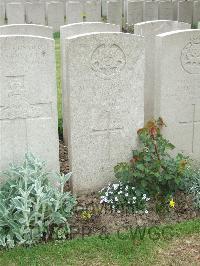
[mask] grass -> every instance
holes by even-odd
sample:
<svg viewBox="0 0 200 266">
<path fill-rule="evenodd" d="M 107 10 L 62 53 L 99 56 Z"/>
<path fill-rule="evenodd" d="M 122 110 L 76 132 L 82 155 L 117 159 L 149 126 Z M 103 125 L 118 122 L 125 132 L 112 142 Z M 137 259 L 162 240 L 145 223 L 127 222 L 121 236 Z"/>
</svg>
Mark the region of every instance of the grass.
<svg viewBox="0 0 200 266">
<path fill-rule="evenodd" d="M 30 248 L 17 248 L 7 251 L 0 251 L 0 265 L 79 265 L 138 265 L 159 265 L 159 263 L 165 261 L 165 257 L 166 251 L 171 247 L 173 241 L 173 248 L 172 253 L 178 247 L 174 244 L 178 239 L 183 238 L 187 239 L 193 236 L 199 237 L 200 229 L 200 220 L 193 220 L 174 225 L 169 227 L 165 226 L 162 226 L 151 229 L 151 235 L 147 229 L 143 239 L 144 240 L 140 240 L 139 235 L 134 239 L 130 232 L 110 235 L 106 239 L 105 235 L 100 238 L 99 236 L 88 237 L 84 239 L 79 239 L 54 243 L 56 242 L 49 243 L 45 245 L 40 245 Z M 158 240 L 154 240 L 161 232 L 165 232 Z M 172 234 L 173 239 L 168 240 L 168 236 Z M 180 265 L 178 264 L 164 264 L 161 265 Z"/>
</svg>

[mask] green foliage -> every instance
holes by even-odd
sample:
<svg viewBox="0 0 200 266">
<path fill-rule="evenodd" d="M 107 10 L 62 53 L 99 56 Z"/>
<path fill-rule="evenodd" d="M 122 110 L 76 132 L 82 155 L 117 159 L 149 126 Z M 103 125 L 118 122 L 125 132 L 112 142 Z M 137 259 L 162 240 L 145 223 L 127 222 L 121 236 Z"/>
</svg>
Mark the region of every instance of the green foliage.
<svg viewBox="0 0 200 266">
<path fill-rule="evenodd" d="M 161 131 L 162 127 L 165 125 L 160 117 L 157 121 L 153 120 L 148 122 L 146 126 L 138 131 L 138 135 L 141 146 L 141 150 L 133 150 L 133 157 L 130 163 L 119 163 L 114 169 L 116 178 L 124 182 L 130 182 L 133 186 L 138 187 L 144 192 L 146 192 L 150 195 L 154 196 L 158 195 L 166 197 L 173 194 L 178 190 L 183 188 L 183 180 L 188 162 L 188 158 L 181 154 L 179 154 L 174 157 L 169 153 L 175 148 L 171 143 L 162 136 Z"/>
<path fill-rule="evenodd" d="M 51 184 L 49 180 L 49 174 L 44 171 L 45 164 L 30 154 L 25 156 L 25 160 L 22 166 L 11 165 L 8 171 L 4 173 L 5 177 L 9 180 L 0 188 L 0 247 L 7 247 L 11 248 L 17 245 L 32 245 L 42 240 L 46 240 L 53 237 L 56 238 L 60 238 L 60 233 L 58 229 L 64 227 L 69 229 L 68 220 L 72 214 L 72 210 L 76 202 L 70 193 L 64 191 L 64 186 L 72 174 L 62 175 L 57 174 L 54 178 L 58 186 L 57 188 Z"/>
<path fill-rule="evenodd" d="M 133 213 L 139 213 L 137 212 L 144 213 L 142 212 L 148 213 L 147 207 L 147 203 L 150 199 L 138 189 L 137 189 L 127 183 L 118 182 L 120 183 L 111 184 L 100 191 L 101 196 L 101 200 L 100 203 L 102 204 L 106 204 L 110 207 L 112 211 L 117 211 L 119 214 L 121 211 L 125 211 Z"/>
<path fill-rule="evenodd" d="M 189 167 L 188 166 L 185 176 L 185 190 L 190 194 L 191 194 L 194 204 L 194 206 L 198 209 L 200 209 L 200 169 L 192 169 Z"/>
</svg>

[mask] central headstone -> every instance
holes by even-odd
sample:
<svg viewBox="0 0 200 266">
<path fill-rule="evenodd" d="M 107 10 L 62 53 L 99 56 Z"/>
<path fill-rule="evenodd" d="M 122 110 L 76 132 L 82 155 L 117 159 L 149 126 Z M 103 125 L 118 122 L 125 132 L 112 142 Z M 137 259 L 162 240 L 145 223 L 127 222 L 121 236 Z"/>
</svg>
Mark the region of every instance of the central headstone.
<svg viewBox="0 0 200 266">
<path fill-rule="evenodd" d="M 95 22 L 86 22 L 82 23 L 76 23 L 68 25 L 62 26 L 60 29 L 61 52 L 62 56 L 61 57 L 62 79 L 62 87 L 63 103 L 62 108 L 63 106 L 63 115 L 65 118 L 63 121 L 63 134 L 66 145 L 68 141 L 67 137 L 68 135 L 67 131 L 68 123 L 68 117 L 69 115 L 67 109 L 68 90 L 68 86 L 66 80 L 66 71 L 67 67 L 65 59 L 66 55 L 65 50 L 65 46 L 64 44 L 65 38 L 74 37 L 72 36 L 83 34 L 95 32 L 120 32 L 120 26 L 107 23 Z"/>
<path fill-rule="evenodd" d="M 55 73 L 54 44 L 54 40 L 46 38 L 29 36 L 0 36 L 0 103 L 0 172 L 7 169 L 10 163 L 22 163 L 26 152 L 31 152 L 42 160 L 46 161 L 48 170 L 59 171 L 58 143 L 57 122 L 57 106 L 56 83 Z"/>
<path fill-rule="evenodd" d="M 79 193 L 85 193 L 97 190 L 106 184 L 114 178 L 113 168 L 117 163 L 130 160 L 133 148 L 135 148 L 137 143 L 137 129 L 143 126 L 143 97 L 144 75 L 143 62 L 144 64 L 144 47 L 143 38 L 135 35 L 119 33 L 91 33 L 91 34 L 76 36 L 65 40 L 66 46 L 67 82 L 69 86 L 69 93 L 68 106 L 70 115 L 69 120 L 69 149 L 70 167 L 73 173 L 72 183 L 74 192 Z"/>
</svg>

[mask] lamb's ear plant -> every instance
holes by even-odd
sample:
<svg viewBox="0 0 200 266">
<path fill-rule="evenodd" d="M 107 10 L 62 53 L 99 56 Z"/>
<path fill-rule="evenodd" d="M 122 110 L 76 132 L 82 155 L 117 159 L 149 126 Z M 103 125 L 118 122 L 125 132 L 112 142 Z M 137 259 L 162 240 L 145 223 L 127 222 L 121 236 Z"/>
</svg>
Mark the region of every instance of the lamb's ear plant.
<svg viewBox="0 0 200 266">
<path fill-rule="evenodd" d="M 7 180 L 0 188 L 0 248 L 5 247 L 11 248 L 17 245 L 33 245 L 43 240 L 47 240 L 52 238 L 56 238 L 60 239 L 60 228 L 64 228 L 66 234 L 69 230 L 69 219 L 73 213 L 73 208 L 77 202 L 70 192 L 64 192 L 64 186 L 71 176 L 71 173 L 64 175 L 57 174 L 52 178 L 45 170 L 45 163 L 39 160 L 31 154 L 26 154 L 24 163 L 21 166 L 11 165 L 9 170 L 3 174 L 5 179 Z M 57 187 L 50 182 L 50 179 L 55 179 L 59 186 Z"/>
</svg>

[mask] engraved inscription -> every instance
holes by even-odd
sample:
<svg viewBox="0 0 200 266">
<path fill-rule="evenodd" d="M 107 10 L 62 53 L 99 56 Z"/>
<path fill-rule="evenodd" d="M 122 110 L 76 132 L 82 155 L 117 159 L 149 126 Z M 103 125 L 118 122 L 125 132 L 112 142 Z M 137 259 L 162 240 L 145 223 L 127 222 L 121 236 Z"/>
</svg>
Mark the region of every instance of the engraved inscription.
<svg viewBox="0 0 200 266">
<path fill-rule="evenodd" d="M 183 49 L 181 53 L 181 62 L 183 69 L 187 72 L 191 74 L 200 74 L 200 35 L 198 35 L 191 38 L 191 40 Z"/>
<path fill-rule="evenodd" d="M 101 44 L 103 45 L 98 46 L 94 51 L 91 58 L 91 67 L 94 72 L 101 78 L 106 79 L 108 79 L 117 74 L 123 69 L 126 63 L 126 58 L 124 53 L 120 47 L 118 45 L 114 44 L 109 45 L 105 44 Z"/>
<path fill-rule="evenodd" d="M 7 98 L 6 101 L 5 99 L 6 105 L 2 107 L 0 107 L 0 120 L 4 120 L 21 119 L 19 118 L 24 119 L 51 116 L 51 108 L 48 104 L 44 103 L 46 104 L 41 103 L 36 105 L 31 105 L 25 95 L 26 95 L 26 91 L 24 85 L 24 76 L 7 76 L 9 89 L 8 87 L 8 91 Z"/>
<path fill-rule="evenodd" d="M 191 148 L 193 154 L 194 152 L 194 147 L 195 131 L 195 125 L 198 123 L 200 123 L 200 121 L 198 121 L 195 119 L 196 111 L 196 105 L 194 104 L 192 104 L 193 108 L 192 119 L 192 121 L 183 121 L 178 123 L 185 125 L 183 124 L 188 124 L 190 125 L 191 123 L 192 127 L 192 133 Z"/>
<path fill-rule="evenodd" d="M 105 134 L 108 141 L 108 145 L 106 145 L 108 157 L 108 160 L 111 160 L 112 155 L 111 152 L 111 145 L 112 139 L 111 141 L 112 135 L 112 134 L 119 133 L 123 128 L 120 123 L 119 120 L 119 118 L 117 118 L 117 120 L 111 118 L 111 111 L 109 110 L 107 110 L 102 112 L 94 119 L 99 122 L 98 124 L 102 126 L 100 129 L 100 126 L 93 127 L 92 131 L 93 131 L 94 134 L 99 135 Z M 102 122 L 104 123 L 101 123 Z"/>
</svg>

